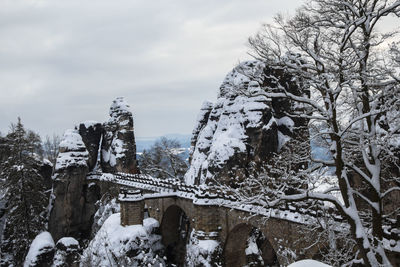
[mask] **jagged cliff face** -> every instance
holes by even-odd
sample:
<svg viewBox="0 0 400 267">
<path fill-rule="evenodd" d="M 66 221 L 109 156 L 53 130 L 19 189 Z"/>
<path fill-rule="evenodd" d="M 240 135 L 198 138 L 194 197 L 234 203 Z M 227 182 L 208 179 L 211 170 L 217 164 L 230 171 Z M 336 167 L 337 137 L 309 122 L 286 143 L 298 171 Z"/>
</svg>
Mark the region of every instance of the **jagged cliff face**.
<svg viewBox="0 0 400 267">
<path fill-rule="evenodd" d="M 301 94 L 297 81 L 280 69 L 272 69 L 257 61 L 243 62 L 231 71 L 224 80 L 221 86 L 217 101 L 214 105 L 208 102 L 203 103 L 192 137 L 190 160 L 190 167 L 184 178 L 187 184 L 196 184 L 211 183 L 215 180 L 234 186 L 236 180 L 247 176 L 250 168 L 267 160 L 275 152 L 279 152 L 283 145 L 291 138 L 296 136 L 294 128 L 307 122 L 287 117 L 286 114 L 298 108 L 286 100 L 278 98 L 269 98 L 263 93 L 267 92 L 280 92 L 282 86 L 287 90 L 297 95 Z"/>
<path fill-rule="evenodd" d="M 103 137 L 101 151 L 101 167 L 104 172 L 113 172 L 138 173 L 136 157 L 136 148 L 133 125 L 133 117 L 128 105 L 123 98 L 116 98 L 110 108 L 110 119 L 103 126 Z"/>
</svg>

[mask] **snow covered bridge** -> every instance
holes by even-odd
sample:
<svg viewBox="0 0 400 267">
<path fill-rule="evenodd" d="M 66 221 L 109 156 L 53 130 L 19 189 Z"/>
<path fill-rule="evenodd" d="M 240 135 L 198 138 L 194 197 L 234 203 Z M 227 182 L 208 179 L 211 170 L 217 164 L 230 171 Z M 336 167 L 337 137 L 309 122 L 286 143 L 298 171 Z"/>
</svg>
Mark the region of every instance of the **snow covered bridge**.
<svg viewBox="0 0 400 267">
<path fill-rule="evenodd" d="M 109 182 L 120 185 L 119 199 L 121 206 L 121 223 L 125 225 L 142 224 L 144 217 L 149 216 L 155 218 L 161 223 L 160 228 L 163 243 L 169 256 L 176 263 L 181 263 L 184 259 L 186 248 L 192 248 L 197 257 L 211 257 L 223 259 L 226 266 L 242 266 L 249 262 L 249 257 L 262 257 L 265 264 L 286 264 L 290 257 L 290 251 L 296 252 L 297 256 L 302 255 L 306 258 L 311 258 L 317 254 L 319 248 L 313 243 L 316 239 L 308 238 L 309 242 L 304 239 L 306 223 L 311 220 L 315 212 L 301 207 L 288 206 L 281 209 L 266 209 L 260 206 L 252 205 L 240 205 L 237 200 L 226 192 L 202 185 L 200 186 L 187 185 L 172 179 L 159 179 L 145 175 L 136 175 L 121 173 L 114 174 L 104 173 L 92 173 L 87 178 L 94 181 Z M 185 246 L 191 242 L 193 246 Z"/>
</svg>

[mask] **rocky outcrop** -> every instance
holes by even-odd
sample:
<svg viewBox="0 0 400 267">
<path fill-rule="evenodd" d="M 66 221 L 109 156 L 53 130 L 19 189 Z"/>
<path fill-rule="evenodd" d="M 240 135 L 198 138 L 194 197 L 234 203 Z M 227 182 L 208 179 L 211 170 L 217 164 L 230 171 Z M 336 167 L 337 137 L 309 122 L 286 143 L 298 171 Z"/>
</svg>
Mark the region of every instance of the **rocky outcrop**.
<svg viewBox="0 0 400 267">
<path fill-rule="evenodd" d="M 80 253 L 80 247 L 79 242 L 75 239 L 71 237 L 62 237 L 56 244 L 56 252 L 54 256 L 53 265 L 51 266 L 58 267 L 62 267 L 66 266 L 73 267 L 78 267 L 79 265 Z"/>
<path fill-rule="evenodd" d="M 126 101 L 122 97 L 118 97 L 113 102 L 110 108 L 110 113 L 109 111 L 110 119 L 104 124 L 103 137 L 101 149 L 101 165 L 103 172 L 112 172 L 138 173 L 136 157 L 136 147 L 134 135 L 133 120 L 132 114 Z"/>
<path fill-rule="evenodd" d="M 29 250 L 25 259 L 24 266 L 27 267 L 48 267 L 52 266 L 53 258 L 55 251 L 55 245 L 52 237 L 49 232 L 43 232 L 38 234 L 32 242 Z"/>
<path fill-rule="evenodd" d="M 191 163 L 196 144 L 198 137 L 198 136 L 201 131 L 205 126 L 207 123 L 208 119 L 213 107 L 212 103 L 208 101 L 204 101 L 206 102 L 203 102 L 202 106 L 198 115 L 194 129 L 192 133 L 191 144 L 189 154 L 189 164 Z"/>
<path fill-rule="evenodd" d="M 67 130 L 61 143 L 53 177 L 52 209 L 50 214 L 49 229 L 56 241 L 64 236 L 72 236 L 78 238 L 90 236 L 93 221 L 93 217 L 97 210 L 96 203 L 108 188 L 104 189 L 93 183 L 88 183 L 86 177 L 89 171 L 97 170 L 101 167 L 102 172 L 116 172 L 137 173 L 136 150 L 133 128 L 133 118 L 128 105 L 123 98 L 117 98 L 110 107 L 110 119 L 104 125 L 91 121 L 81 123 L 73 130 Z M 100 155 L 101 165 L 97 166 L 98 155 Z"/>
<path fill-rule="evenodd" d="M 191 155 L 191 165 L 185 176 L 185 183 L 192 184 L 214 183 L 216 179 L 220 182 L 234 186 L 237 180 L 247 176 L 250 168 L 269 159 L 273 153 L 280 151 L 287 141 L 294 137 L 299 137 L 295 130 L 299 126 L 305 125 L 305 121 L 288 117 L 287 114 L 301 108 L 282 98 L 268 98 L 264 92 L 280 92 L 282 87 L 296 95 L 307 93 L 301 91 L 298 81 L 281 69 L 271 68 L 258 61 L 243 62 L 231 71 L 224 80 L 221 86 L 217 101 L 212 107 L 210 103 L 203 104 L 193 133 Z"/>
<path fill-rule="evenodd" d="M 71 237 L 64 237 L 59 240 L 55 246 L 54 241 L 49 232 L 43 232 L 36 236 L 31 245 L 28 253 L 25 260 L 24 265 L 26 267 L 64 267 L 68 266 L 70 267 L 79 266 L 80 247 L 79 242 L 75 239 Z"/>
<path fill-rule="evenodd" d="M 75 128 L 79 133 L 88 151 L 89 155 L 88 163 L 89 171 L 92 171 L 96 165 L 98 157 L 99 150 L 102 133 L 103 127 L 102 129 L 102 124 L 94 121 L 86 121 L 81 123 L 77 126 Z"/>
<path fill-rule="evenodd" d="M 88 172 L 88 164 L 89 154 L 86 147 L 77 131 L 71 130 L 67 130 L 60 145 L 60 151 L 56 161 L 55 172 L 53 176 L 53 198 L 49 224 L 49 229 L 54 239 L 57 240 L 64 236 L 79 236 L 82 231 L 82 213 L 84 209 L 85 201 L 84 189 L 86 182 L 86 176 Z"/>
</svg>

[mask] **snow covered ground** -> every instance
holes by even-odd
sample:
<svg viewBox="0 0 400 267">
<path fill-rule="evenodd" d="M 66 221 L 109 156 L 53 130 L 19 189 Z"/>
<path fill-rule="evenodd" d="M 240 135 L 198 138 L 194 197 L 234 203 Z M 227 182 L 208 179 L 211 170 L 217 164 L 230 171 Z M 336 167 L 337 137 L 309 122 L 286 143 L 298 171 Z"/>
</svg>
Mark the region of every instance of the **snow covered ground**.
<svg viewBox="0 0 400 267">
<path fill-rule="evenodd" d="M 304 260 L 298 261 L 287 266 L 290 267 L 332 267 L 329 265 L 325 264 L 318 261 L 307 259 L 308 260 Z"/>
</svg>

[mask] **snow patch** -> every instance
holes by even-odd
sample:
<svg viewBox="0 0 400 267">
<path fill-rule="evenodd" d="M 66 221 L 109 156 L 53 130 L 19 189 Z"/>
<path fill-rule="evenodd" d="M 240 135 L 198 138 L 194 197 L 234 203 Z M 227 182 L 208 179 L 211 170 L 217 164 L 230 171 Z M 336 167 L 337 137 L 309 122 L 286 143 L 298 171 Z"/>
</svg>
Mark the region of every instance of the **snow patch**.
<svg viewBox="0 0 400 267">
<path fill-rule="evenodd" d="M 38 260 L 38 256 L 49 251 L 54 250 L 55 246 L 54 240 L 49 232 L 45 231 L 37 235 L 33 241 L 30 247 L 24 263 L 24 267 L 34 266 L 36 265 Z"/>
<path fill-rule="evenodd" d="M 318 262 L 320 261 L 313 260 L 307 259 L 309 260 L 301 260 L 296 262 L 289 265 L 287 266 L 290 267 L 331 267 L 331 266 L 324 263 Z"/>
</svg>

